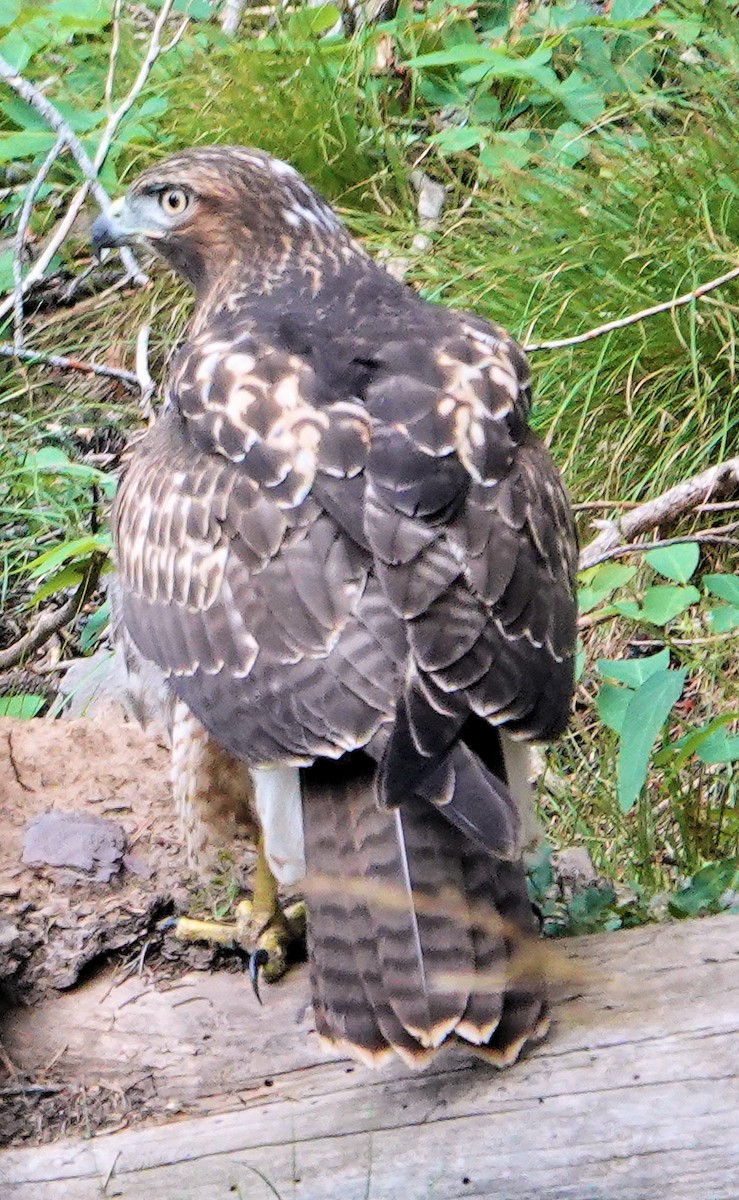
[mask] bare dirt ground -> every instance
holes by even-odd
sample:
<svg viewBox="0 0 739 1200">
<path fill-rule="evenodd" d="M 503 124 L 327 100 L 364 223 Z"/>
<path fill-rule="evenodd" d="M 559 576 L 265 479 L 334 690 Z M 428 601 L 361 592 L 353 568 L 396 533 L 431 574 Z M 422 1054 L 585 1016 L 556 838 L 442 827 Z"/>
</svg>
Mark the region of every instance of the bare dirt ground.
<svg viewBox="0 0 739 1200">
<path fill-rule="evenodd" d="M 185 946 L 160 927 L 168 915 L 192 909 L 197 882 L 190 876 L 178 836 L 169 784 L 169 753 L 163 739 L 126 721 L 120 709 L 112 707 L 98 718 L 61 721 L 0 719 L 0 1015 L 32 1005 L 111 970 L 113 983 L 137 972 L 165 987 L 186 969 L 207 968 L 226 958 L 206 947 Z M 62 1059 L 29 1072 L 7 1055 L 0 1040 L 0 1145 L 46 1141 L 77 1127 L 87 1132 L 125 1120 L 157 1115 L 149 1105 L 145 1086 L 126 1095 L 101 1087 L 91 1088 L 65 1076 Z M 28 839 L 29 825 L 46 813 L 75 814 L 69 823 L 77 832 L 71 855 L 52 826 L 36 825 L 35 846 Z M 83 864 L 92 829 L 113 832 L 110 862 Z M 40 845 L 49 858 L 65 860 L 61 866 L 24 863 L 24 844 L 33 857 Z M 28 1062 L 37 1061 L 29 1045 Z"/>
</svg>

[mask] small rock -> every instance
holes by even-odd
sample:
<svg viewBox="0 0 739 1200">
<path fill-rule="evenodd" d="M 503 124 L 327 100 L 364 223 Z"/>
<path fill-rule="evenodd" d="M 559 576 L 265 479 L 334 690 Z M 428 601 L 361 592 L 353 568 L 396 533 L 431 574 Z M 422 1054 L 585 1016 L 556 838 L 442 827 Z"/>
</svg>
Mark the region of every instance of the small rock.
<svg viewBox="0 0 739 1200">
<path fill-rule="evenodd" d="M 66 867 L 87 873 L 96 881 L 109 882 L 112 876 L 120 870 L 126 844 L 126 833 L 117 822 L 79 812 L 63 812 L 53 811 L 38 815 L 26 826 L 22 859 L 26 865 L 39 866 Z"/>
<path fill-rule="evenodd" d="M 580 846 L 574 846 L 566 848 L 552 856 L 552 867 L 554 875 L 564 897 L 569 898 L 597 882 L 599 878 L 586 847 Z"/>
</svg>

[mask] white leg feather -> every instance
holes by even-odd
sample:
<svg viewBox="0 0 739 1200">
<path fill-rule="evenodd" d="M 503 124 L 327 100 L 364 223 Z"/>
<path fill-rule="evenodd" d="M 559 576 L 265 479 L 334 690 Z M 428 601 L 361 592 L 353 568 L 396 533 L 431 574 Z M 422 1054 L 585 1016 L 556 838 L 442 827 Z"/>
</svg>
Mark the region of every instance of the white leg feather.
<svg viewBox="0 0 739 1200">
<path fill-rule="evenodd" d="M 301 791 L 299 769 L 290 767 L 254 768 L 252 774 L 255 792 L 256 809 L 263 833 L 265 854 L 271 870 L 278 882 L 285 886 L 291 886 L 304 877 L 306 872 Z"/>
<path fill-rule="evenodd" d="M 508 787 L 517 805 L 521 822 L 521 846 L 525 856 L 535 852 L 543 837 L 543 830 L 536 814 L 532 781 L 539 773 L 536 769 L 532 747 L 523 741 L 513 739 L 501 730 L 501 743 L 508 781 Z"/>
</svg>

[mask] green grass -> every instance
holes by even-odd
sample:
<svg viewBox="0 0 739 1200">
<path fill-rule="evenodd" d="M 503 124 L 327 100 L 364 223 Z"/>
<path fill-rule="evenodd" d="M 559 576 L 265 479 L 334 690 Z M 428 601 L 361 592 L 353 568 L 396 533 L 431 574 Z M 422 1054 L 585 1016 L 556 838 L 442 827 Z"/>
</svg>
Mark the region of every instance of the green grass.
<svg viewBox="0 0 739 1200">
<path fill-rule="evenodd" d="M 169 105 L 160 117 L 142 117 L 119 147 L 109 183 L 116 187 L 154 157 L 197 140 L 257 144 L 294 162 L 335 204 L 370 251 L 408 258 L 408 281 L 426 297 L 459 308 L 476 309 L 530 342 L 570 335 L 690 290 L 738 263 L 739 193 L 735 171 L 739 100 L 739 33 L 729 0 L 674 0 L 613 32 L 604 17 L 571 24 L 572 5 L 531 5 L 531 22 L 514 28 L 510 2 L 487 5 L 477 25 L 461 10 L 432 4 L 424 15 L 405 8 L 384 28 L 321 43 L 293 24 L 256 43 L 246 38 L 234 47 L 202 29 L 154 73 L 143 99 Z M 739 416 L 736 358 L 739 286 L 733 284 L 695 303 L 576 348 L 534 354 L 536 427 L 548 437 L 575 500 L 642 499 L 737 451 Z M 602 871 L 653 895 L 737 851 L 737 773 L 696 763 L 650 772 L 648 791 L 631 814 L 621 814 L 615 800 L 615 738 L 595 715 L 592 661 L 628 652 L 634 629 L 614 622 L 591 633 L 573 729 L 548 759 L 558 786 L 544 789 L 543 804 L 555 845 L 584 841 Z M 5 382 L 0 405 L 0 536 L 5 554 L 1 580 L 6 640 L 27 622 L 28 566 L 40 540 L 76 537 L 100 512 L 100 498 L 66 480 L 30 478 L 21 468 L 27 451 L 54 444 L 79 457 L 78 427 L 136 424 L 136 404 L 122 389 L 82 377 L 0 365 Z M 186 321 L 190 299 L 158 268 L 151 288 L 30 322 L 33 346 L 133 367 L 133 329 L 151 323 L 151 370 L 158 376 Z M 708 639 L 700 614 L 688 613 L 666 631 L 677 661 L 688 668 L 687 707 L 672 724 L 675 735 L 725 709 L 737 682 L 731 638 Z M 495 76 L 470 84 L 456 65 L 407 68 L 409 58 L 462 45 L 490 45 L 519 60 L 543 49 L 556 82 Z M 448 185 L 447 205 L 427 251 L 412 248 L 418 228 L 409 170 L 416 164 Z M 87 105 L 101 88 L 107 64 L 108 32 L 87 40 Z M 132 77 L 140 49 L 127 23 L 121 50 L 122 78 Z M 449 146 L 469 126 L 481 129 L 479 142 L 458 150 Z M 81 265 L 85 252 L 82 233 L 65 251 L 69 266 Z M 391 39 L 395 62 L 376 66 L 381 38 Z M 56 196 L 69 192 L 71 173 L 53 179 Z M 711 551 L 702 569 L 732 569 Z M 41 206 L 39 233 L 54 215 Z"/>
</svg>

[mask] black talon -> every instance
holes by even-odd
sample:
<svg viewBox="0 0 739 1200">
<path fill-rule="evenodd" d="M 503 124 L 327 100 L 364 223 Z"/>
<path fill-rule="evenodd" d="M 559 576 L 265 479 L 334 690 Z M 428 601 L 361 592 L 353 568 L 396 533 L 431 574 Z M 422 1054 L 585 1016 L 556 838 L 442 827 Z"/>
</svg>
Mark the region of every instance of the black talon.
<svg viewBox="0 0 739 1200">
<path fill-rule="evenodd" d="M 259 991 L 259 968 L 265 966 L 269 960 L 269 953 L 263 948 L 259 948 L 250 955 L 248 969 L 250 979 L 254 993 L 261 1006 L 262 1002 Z"/>
</svg>

